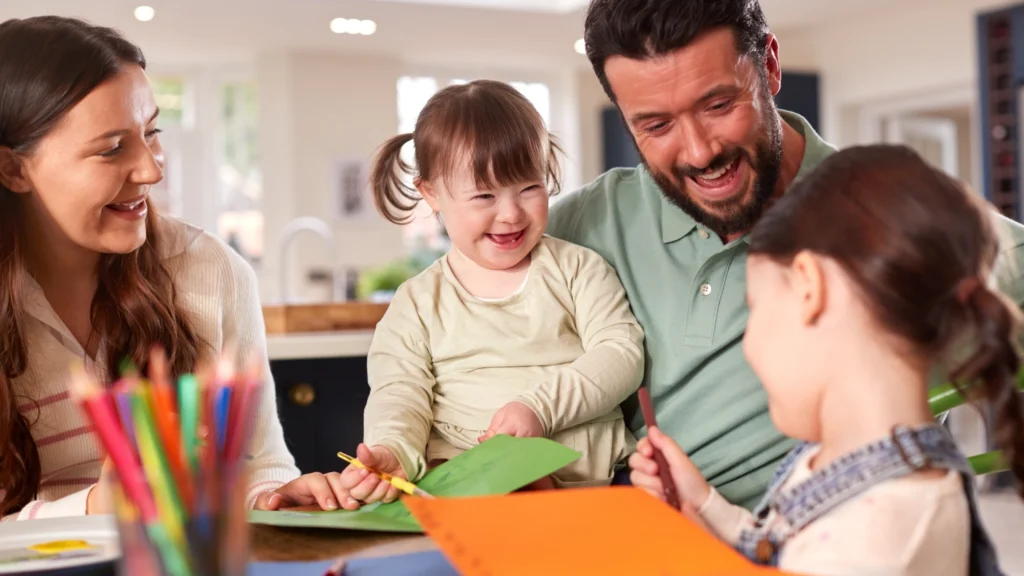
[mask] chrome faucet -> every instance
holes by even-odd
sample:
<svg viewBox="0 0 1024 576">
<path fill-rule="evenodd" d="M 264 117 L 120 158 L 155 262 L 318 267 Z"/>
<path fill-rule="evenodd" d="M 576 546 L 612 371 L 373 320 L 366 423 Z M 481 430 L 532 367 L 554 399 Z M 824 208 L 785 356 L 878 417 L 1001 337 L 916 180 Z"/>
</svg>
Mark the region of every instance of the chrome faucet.
<svg viewBox="0 0 1024 576">
<path fill-rule="evenodd" d="M 345 280 L 337 268 L 337 247 L 333 231 L 327 223 L 315 217 L 306 216 L 293 219 L 284 227 L 279 236 L 278 245 L 280 253 L 280 298 L 283 304 L 289 304 L 288 285 L 288 273 L 290 268 L 289 249 L 291 242 L 299 232 L 308 231 L 318 234 L 327 245 L 330 262 L 329 267 L 332 272 L 332 295 L 333 301 L 345 301 Z"/>
</svg>

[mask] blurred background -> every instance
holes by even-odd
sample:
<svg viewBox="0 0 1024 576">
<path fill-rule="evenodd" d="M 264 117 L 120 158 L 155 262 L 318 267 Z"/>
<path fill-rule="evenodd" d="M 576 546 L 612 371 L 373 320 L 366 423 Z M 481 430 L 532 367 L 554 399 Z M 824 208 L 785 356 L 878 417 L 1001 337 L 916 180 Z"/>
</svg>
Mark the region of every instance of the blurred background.
<svg viewBox="0 0 1024 576">
<path fill-rule="evenodd" d="M 366 353 L 374 326 L 396 286 L 432 262 L 448 247 L 437 219 L 424 212 L 408 226 L 394 226 L 376 214 L 366 186 L 367 166 L 378 145 L 399 132 L 411 131 L 418 113 L 432 93 L 449 84 L 485 77 L 509 81 L 531 100 L 566 150 L 563 189 L 574 190 L 610 168 L 639 163 L 633 144 L 583 56 L 583 0 L 1 0 L 0 20 L 44 14 L 75 16 L 118 29 L 145 50 L 161 113 L 167 177 L 153 193 L 161 209 L 219 235 L 250 262 L 258 274 L 268 329 L 268 346 L 286 440 L 303 471 L 337 469 L 336 450 L 353 452 L 362 434 L 362 410 L 366 397 Z M 760 0 L 772 30 L 779 39 L 784 78 L 777 104 L 805 116 L 824 138 L 841 147 L 857 143 L 902 142 L 915 148 L 936 166 L 964 180 L 1005 216 L 1021 220 L 1018 87 L 1024 82 L 1024 6 L 989 0 Z M 1024 574 L 1024 508 L 1000 481 L 990 481 L 981 505 L 1010 574 Z M 948 422 L 967 455 L 992 448 L 976 411 L 958 408 Z"/>
<path fill-rule="evenodd" d="M 419 110 L 432 93 L 448 84 L 485 76 L 512 82 L 533 102 L 567 150 L 564 189 L 572 190 L 611 167 L 637 164 L 632 146 L 582 53 L 583 0 L 141 0 L 3 0 L 0 19 L 51 13 L 79 17 L 119 29 L 144 49 L 161 108 L 168 177 L 155 193 L 164 209 L 223 237 L 252 263 L 259 275 L 264 302 L 305 302 L 386 296 L 388 288 L 431 261 L 445 246 L 445 237 L 429 213 L 404 228 L 389 224 L 375 213 L 364 183 L 366 164 L 378 145 L 399 131 L 410 131 Z M 1007 211 L 1016 217 L 1016 179 L 1005 189 L 988 186 L 985 141 L 991 129 L 983 118 L 988 101 L 984 46 L 990 36 L 980 22 L 1006 5 L 987 0 L 761 0 L 773 32 L 778 36 L 785 75 L 779 105 L 804 114 L 826 139 L 840 146 L 859 142 L 904 141 L 984 194 L 1014 194 Z M 994 113 L 1016 118 L 1016 91 Z M 1008 139 L 1015 139 L 1014 120 L 1007 120 Z M 1018 78 L 1011 73 L 1005 88 L 1014 88 Z"/>
</svg>

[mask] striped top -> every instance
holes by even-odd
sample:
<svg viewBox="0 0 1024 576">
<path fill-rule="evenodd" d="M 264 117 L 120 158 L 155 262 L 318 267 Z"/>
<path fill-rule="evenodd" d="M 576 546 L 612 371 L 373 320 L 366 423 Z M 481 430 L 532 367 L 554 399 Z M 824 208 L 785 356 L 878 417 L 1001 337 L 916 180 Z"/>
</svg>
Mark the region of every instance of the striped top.
<svg viewBox="0 0 1024 576">
<path fill-rule="evenodd" d="M 28 352 L 28 368 L 13 384 L 19 412 L 27 417 L 41 460 L 41 484 L 37 497 L 20 511 L 4 517 L 1 521 L 84 515 L 89 491 L 98 480 L 104 453 L 83 412 L 69 396 L 69 367 L 74 360 L 83 360 L 87 369 L 104 382 L 108 369 L 102 340 L 96 359 L 90 358 L 49 304 L 40 286 L 27 275 L 22 298 L 26 311 L 25 334 Z M 266 337 L 255 274 L 249 265 L 222 240 L 175 219 L 161 217 L 157 225 L 161 227 L 165 262 L 177 288 L 180 303 L 189 312 L 199 339 L 219 351 L 225 342 L 234 342 L 243 357 L 255 354 L 266 357 Z M 247 500 L 251 506 L 259 492 L 276 488 L 300 475 L 293 458 L 286 446 L 277 412 L 274 386 L 268 363 L 264 366 L 267 377 L 250 450 L 250 485 Z"/>
</svg>

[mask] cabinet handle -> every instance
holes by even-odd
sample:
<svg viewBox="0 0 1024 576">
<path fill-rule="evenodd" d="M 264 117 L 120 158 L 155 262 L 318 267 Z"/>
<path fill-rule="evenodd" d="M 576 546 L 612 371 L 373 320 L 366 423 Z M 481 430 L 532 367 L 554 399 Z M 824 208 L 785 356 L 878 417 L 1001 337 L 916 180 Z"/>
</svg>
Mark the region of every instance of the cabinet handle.
<svg viewBox="0 0 1024 576">
<path fill-rule="evenodd" d="M 308 406 L 312 404 L 315 399 L 315 390 L 309 383 L 300 383 L 292 386 L 289 392 L 289 397 L 293 404 L 301 406 Z"/>
</svg>

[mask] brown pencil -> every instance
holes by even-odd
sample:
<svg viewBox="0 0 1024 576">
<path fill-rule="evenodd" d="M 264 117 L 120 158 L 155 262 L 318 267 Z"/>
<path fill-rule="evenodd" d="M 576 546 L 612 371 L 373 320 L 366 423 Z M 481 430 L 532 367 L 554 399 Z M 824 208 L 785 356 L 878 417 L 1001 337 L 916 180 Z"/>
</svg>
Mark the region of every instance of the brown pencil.
<svg viewBox="0 0 1024 576">
<path fill-rule="evenodd" d="M 666 502 L 675 509 L 680 510 L 681 506 L 675 484 L 668 464 L 662 452 L 656 447 L 652 446 L 654 459 L 658 466 L 660 476 L 663 486 L 664 494 Z M 648 389 L 642 386 L 638 392 L 642 412 L 646 426 L 649 430 L 657 425 L 652 401 Z"/>
</svg>

